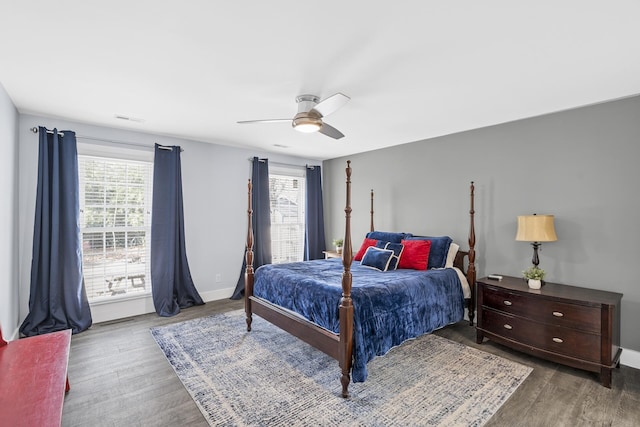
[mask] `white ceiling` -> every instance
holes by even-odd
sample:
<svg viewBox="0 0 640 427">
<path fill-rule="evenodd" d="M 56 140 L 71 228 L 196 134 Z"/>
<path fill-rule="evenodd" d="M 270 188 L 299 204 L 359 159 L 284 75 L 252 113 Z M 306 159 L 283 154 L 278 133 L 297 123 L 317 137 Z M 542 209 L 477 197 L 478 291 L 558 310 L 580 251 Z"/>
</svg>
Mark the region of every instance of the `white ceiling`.
<svg viewBox="0 0 640 427">
<path fill-rule="evenodd" d="M 353 1 L 325 0 L 317 2 L 286 0 L 253 1 L 173 0 L 113 0 L 102 2 L 82 0 L 0 0 L 0 81 L 20 112 L 222 144 L 249 147 L 308 158 L 327 159 L 640 94 L 640 1 L 530 0 L 512 1 Z M 338 141 L 319 134 L 300 134 L 285 123 L 241 125 L 235 121 L 268 118 L 292 118 L 297 110 L 295 97 L 306 92 L 325 98 L 339 91 L 351 97 L 351 102 L 324 120 L 347 135 Z M 144 122 L 130 122 L 114 118 L 118 115 L 140 118 Z"/>
</svg>

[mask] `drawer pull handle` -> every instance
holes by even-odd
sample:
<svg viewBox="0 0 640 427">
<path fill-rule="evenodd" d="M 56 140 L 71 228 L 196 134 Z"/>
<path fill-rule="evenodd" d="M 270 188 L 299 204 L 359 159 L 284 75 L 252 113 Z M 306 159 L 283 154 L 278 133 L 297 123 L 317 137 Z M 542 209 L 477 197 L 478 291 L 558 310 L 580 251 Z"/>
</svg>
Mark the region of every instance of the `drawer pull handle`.
<svg viewBox="0 0 640 427">
<path fill-rule="evenodd" d="M 502 302 L 505 304 L 503 305 L 510 306 L 512 305 L 512 302 L 508 300 L 506 300 Z"/>
<path fill-rule="evenodd" d="M 508 324 L 505 324 L 503 325 L 505 329 L 511 330 L 512 328 L 512 326 Z"/>
<path fill-rule="evenodd" d="M 562 317 L 565 315 L 561 312 L 554 311 L 552 314 L 554 315 L 552 316 L 558 317 Z"/>
<path fill-rule="evenodd" d="M 557 343 L 563 343 L 563 340 L 561 338 L 553 337 L 552 340 Z"/>
</svg>

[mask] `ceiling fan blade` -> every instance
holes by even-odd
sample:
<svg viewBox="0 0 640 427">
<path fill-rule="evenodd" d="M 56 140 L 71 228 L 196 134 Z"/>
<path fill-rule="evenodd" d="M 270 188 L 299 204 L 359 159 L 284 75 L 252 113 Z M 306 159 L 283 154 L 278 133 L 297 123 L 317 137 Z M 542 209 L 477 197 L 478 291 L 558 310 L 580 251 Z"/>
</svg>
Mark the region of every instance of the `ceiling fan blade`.
<svg viewBox="0 0 640 427">
<path fill-rule="evenodd" d="M 337 139 L 344 137 L 344 135 L 340 131 L 324 122 L 319 130 L 320 134 L 321 133 L 332 138 Z"/>
<path fill-rule="evenodd" d="M 326 116 L 332 113 L 340 108 L 347 103 L 351 98 L 341 93 L 337 93 L 321 101 L 311 109 L 319 113 L 322 117 Z"/>
<path fill-rule="evenodd" d="M 272 123 L 287 122 L 291 123 L 292 119 L 265 119 L 263 120 L 255 120 L 241 121 L 237 121 L 237 123 L 242 124 L 263 123 Z"/>
</svg>

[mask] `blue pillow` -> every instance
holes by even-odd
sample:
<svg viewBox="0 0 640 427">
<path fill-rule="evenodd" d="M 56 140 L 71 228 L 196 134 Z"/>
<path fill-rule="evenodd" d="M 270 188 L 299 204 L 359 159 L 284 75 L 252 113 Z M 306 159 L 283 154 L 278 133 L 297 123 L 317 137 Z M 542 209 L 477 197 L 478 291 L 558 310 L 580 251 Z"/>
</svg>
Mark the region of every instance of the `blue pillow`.
<svg viewBox="0 0 640 427">
<path fill-rule="evenodd" d="M 401 240 L 406 239 L 413 235 L 409 233 L 388 232 L 378 231 L 372 231 L 368 233 L 367 232 L 366 237 L 369 238 L 382 241 L 394 243 L 401 243 Z"/>
<path fill-rule="evenodd" d="M 429 236 L 413 236 L 408 238 L 408 240 L 431 240 L 431 246 L 428 261 L 427 269 L 438 268 L 444 268 L 446 263 L 447 256 L 452 239 L 448 236 L 433 237 Z"/>
<path fill-rule="evenodd" d="M 372 246 L 366 249 L 366 251 L 360 264 L 366 266 L 376 269 L 380 271 L 387 271 L 392 257 L 395 253 L 391 250 L 382 249 Z"/>
<path fill-rule="evenodd" d="M 387 270 L 396 270 L 398 266 L 399 262 L 404 246 L 400 243 L 395 243 L 380 241 L 378 241 L 375 246 L 375 247 L 383 249 L 392 250 L 394 253 L 391 259 Z"/>
</svg>

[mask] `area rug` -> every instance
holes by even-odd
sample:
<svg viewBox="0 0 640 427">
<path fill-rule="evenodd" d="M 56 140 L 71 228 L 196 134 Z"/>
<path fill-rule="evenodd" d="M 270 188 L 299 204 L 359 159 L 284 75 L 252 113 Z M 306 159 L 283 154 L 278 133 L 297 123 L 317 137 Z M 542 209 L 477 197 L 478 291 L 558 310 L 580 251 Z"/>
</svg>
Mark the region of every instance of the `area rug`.
<svg viewBox="0 0 640 427">
<path fill-rule="evenodd" d="M 251 333 L 246 331 L 244 313 L 240 310 L 151 329 L 152 334 L 171 365 L 210 425 L 253 426 L 481 426 L 490 418 L 529 375 L 531 368 L 432 334 L 408 341 L 368 363 L 369 378 L 363 383 L 352 383 L 349 388 L 351 398 L 341 398 L 340 370 L 336 361 L 310 346 L 254 315 Z"/>
</svg>

